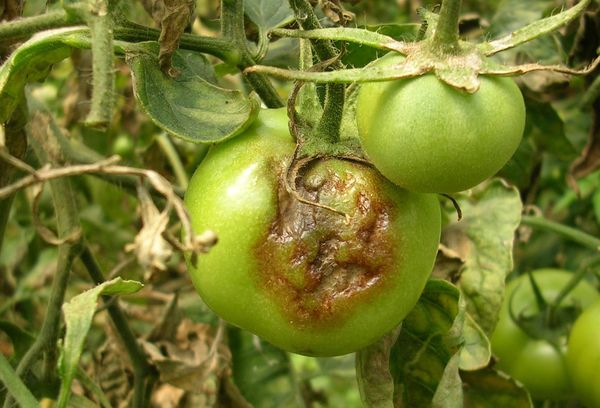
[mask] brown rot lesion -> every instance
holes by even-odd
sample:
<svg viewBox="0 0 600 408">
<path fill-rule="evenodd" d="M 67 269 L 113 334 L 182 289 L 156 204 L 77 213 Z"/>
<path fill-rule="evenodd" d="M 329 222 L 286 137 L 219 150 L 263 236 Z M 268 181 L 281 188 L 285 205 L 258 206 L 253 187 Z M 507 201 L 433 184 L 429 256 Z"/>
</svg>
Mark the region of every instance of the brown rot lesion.
<svg viewBox="0 0 600 408">
<path fill-rule="evenodd" d="M 341 324 L 350 311 L 380 293 L 395 264 L 394 241 L 396 234 L 391 231 L 394 214 L 392 204 L 386 200 L 374 181 L 378 177 L 373 170 L 358 163 L 341 162 L 335 159 L 321 159 L 303 168 L 298 180 L 297 191 L 305 200 L 298 200 L 286 187 L 282 177 L 277 177 L 278 189 L 276 200 L 278 210 L 265 237 L 261 237 L 255 251 L 259 272 L 256 277 L 256 282 L 263 292 L 277 303 L 285 317 L 296 325 L 314 328 L 324 325 Z M 346 217 L 310 202 L 338 207 L 345 213 Z"/>
</svg>

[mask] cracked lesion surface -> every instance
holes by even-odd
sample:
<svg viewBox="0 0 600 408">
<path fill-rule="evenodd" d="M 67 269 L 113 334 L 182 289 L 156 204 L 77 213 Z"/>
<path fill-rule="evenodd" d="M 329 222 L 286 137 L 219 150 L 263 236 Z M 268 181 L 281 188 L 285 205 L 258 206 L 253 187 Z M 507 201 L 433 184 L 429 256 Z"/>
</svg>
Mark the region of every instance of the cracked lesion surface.
<svg viewBox="0 0 600 408">
<path fill-rule="evenodd" d="M 280 177 L 278 182 L 277 215 L 271 224 L 267 234 L 257 245 L 255 254 L 259 267 L 259 274 L 256 278 L 263 291 L 274 298 L 285 315 L 293 324 L 309 327 L 324 325 L 339 324 L 350 311 L 380 292 L 387 277 L 394 271 L 394 244 L 391 224 L 393 205 L 384 199 L 377 186 L 380 182 L 373 170 L 357 164 L 346 163 L 342 166 L 333 166 L 325 160 L 310 166 L 299 176 L 297 187 L 302 197 L 342 210 L 350 216 L 349 221 L 344 217 L 329 210 L 299 202 L 287 192 Z"/>
</svg>

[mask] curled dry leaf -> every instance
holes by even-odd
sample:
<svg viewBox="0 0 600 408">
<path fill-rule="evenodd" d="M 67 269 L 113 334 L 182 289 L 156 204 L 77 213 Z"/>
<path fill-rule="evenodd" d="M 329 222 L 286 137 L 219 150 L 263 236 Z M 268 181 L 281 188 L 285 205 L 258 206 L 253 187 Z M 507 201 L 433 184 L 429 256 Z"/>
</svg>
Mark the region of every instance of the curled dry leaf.
<svg viewBox="0 0 600 408">
<path fill-rule="evenodd" d="M 194 11 L 195 2 L 191 0 L 143 0 L 144 5 L 150 13 L 155 21 L 161 25 L 161 31 L 159 41 L 160 46 L 159 57 L 159 64 L 162 71 L 171 76 L 177 76 L 178 72 L 172 67 L 172 57 L 174 52 L 178 49 L 180 38 L 186 28 L 190 22 Z"/>
<path fill-rule="evenodd" d="M 133 243 L 126 246 L 126 251 L 131 251 L 135 253 L 140 264 L 144 267 L 151 270 L 157 269 L 162 270 L 166 269 L 165 262 L 172 256 L 172 249 L 170 245 L 162 236 L 166 229 L 169 221 L 169 213 L 171 209 L 171 204 L 167 203 L 165 209 L 161 212 L 157 209 L 148 192 L 142 185 L 138 185 L 137 190 L 143 227 L 137 235 Z"/>
<path fill-rule="evenodd" d="M 466 252 L 462 251 L 463 255 L 447 246 L 441 243 L 438 248 L 434 269 L 432 273 L 432 277 L 448 280 L 455 283 L 459 277 L 461 269 L 466 260 L 464 256 Z"/>
<path fill-rule="evenodd" d="M 154 395 L 153 406 L 164 406 L 172 401 L 177 401 L 178 406 L 196 406 L 211 407 L 218 406 L 223 401 L 236 401 L 234 406 L 249 407 L 231 380 L 231 352 L 222 339 L 224 327 L 220 326 L 216 333 L 210 325 L 195 323 L 188 319 L 182 319 L 177 327 L 174 339 L 170 340 L 166 339 L 157 340 L 153 342 L 143 340 L 142 345 L 148 356 L 159 372 L 160 381 L 166 384 L 159 387 L 159 392 Z"/>
<path fill-rule="evenodd" d="M 127 353 L 121 344 L 117 335 L 115 335 L 113 327 L 108 324 L 104 326 L 107 334 L 107 339 L 105 342 L 94 355 L 93 375 L 108 398 L 112 406 L 122 408 L 130 406 L 130 402 L 133 394 L 133 387 L 130 381 L 132 373 L 131 365 Z"/>
</svg>

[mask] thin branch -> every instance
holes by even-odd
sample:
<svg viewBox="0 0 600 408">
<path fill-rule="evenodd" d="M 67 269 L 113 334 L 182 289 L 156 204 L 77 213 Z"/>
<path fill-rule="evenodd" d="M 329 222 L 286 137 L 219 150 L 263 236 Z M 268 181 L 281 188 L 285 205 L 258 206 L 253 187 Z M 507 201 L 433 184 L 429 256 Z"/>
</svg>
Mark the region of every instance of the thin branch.
<svg viewBox="0 0 600 408">
<path fill-rule="evenodd" d="M 593 250 L 600 252 L 600 239 L 597 238 L 578 229 L 567 226 L 550 220 L 543 217 L 523 215 L 522 218 L 522 224 L 545 230 L 554 232 L 572 241 L 576 242 Z"/>
<path fill-rule="evenodd" d="M 67 14 L 63 9 L 59 11 L 51 12 L 37 16 L 22 18 L 8 22 L 3 22 L 0 26 L 0 42 L 5 42 L 23 39 L 27 38 L 37 32 L 49 29 L 71 26 L 80 24 L 84 21 L 76 17 Z"/>
<path fill-rule="evenodd" d="M 106 0 L 96 0 L 90 3 L 90 10 L 87 19 L 91 34 L 93 81 L 91 104 L 90 112 L 85 120 L 86 125 L 97 128 L 104 129 L 109 127 L 112 119 L 115 102 L 115 76 L 113 46 L 113 23 L 111 14 L 108 11 L 108 5 Z"/>
<path fill-rule="evenodd" d="M 7 186 L 0 189 L 0 199 L 9 196 L 19 190 L 49 181 L 71 176 L 86 174 L 100 174 L 138 176 L 147 180 L 157 192 L 161 194 L 173 207 L 182 224 L 183 234 L 182 248 L 194 252 L 206 252 L 207 241 L 202 235 L 194 236 L 189 216 L 181 199 L 173 189 L 169 181 L 155 171 L 112 164 L 119 160 L 119 156 L 113 156 L 105 160 L 91 164 L 74 165 L 55 168 L 41 168 L 33 174 L 26 176 Z"/>
<path fill-rule="evenodd" d="M 33 344 L 18 364 L 16 371 L 19 376 L 24 377 L 43 354 L 45 363 L 43 377 L 43 381 L 51 381 L 56 374 L 56 364 L 58 355 L 57 346 L 60 330 L 61 309 L 73 261 L 80 251 L 79 241 L 75 242 L 68 241 L 59 246 L 56 272 L 53 281 L 49 300 L 40 333 Z M 68 179 L 53 180 L 50 184 L 55 210 L 57 227 L 59 237 L 72 236 L 75 232 L 80 230 L 78 216 L 78 211 L 71 211 L 77 206 Z M 37 111 L 32 117 L 29 134 L 34 149 L 41 163 L 61 164 L 62 160 L 48 129 L 47 122 Z M 3 406 L 9 407 L 12 399 L 8 398 Z"/>
<path fill-rule="evenodd" d="M 186 190 L 188 185 L 189 180 L 186 172 L 179 155 L 169 136 L 166 132 L 161 132 L 157 137 L 157 141 L 173 170 L 178 183 L 180 188 Z"/>
</svg>

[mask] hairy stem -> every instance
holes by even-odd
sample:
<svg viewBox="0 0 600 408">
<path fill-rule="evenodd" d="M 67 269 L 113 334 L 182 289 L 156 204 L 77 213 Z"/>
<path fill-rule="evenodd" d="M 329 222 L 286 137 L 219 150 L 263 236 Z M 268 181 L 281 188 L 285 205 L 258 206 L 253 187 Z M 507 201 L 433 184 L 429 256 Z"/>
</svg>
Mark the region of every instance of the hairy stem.
<svg viewBox="0 0 600 408">
<path fill-rule="evenodd" d="M 459 21 L 461 5 L 462 0 L 443 0 L 436 29 L 433 38 L 433 42 L 438 48 L 444 52 L 451 52 L 458 46 L 459 34 Z"/>
<path fill-rule="evenodd" d="M 121 339 L 127 351 L 132 363 L 134 375 L 134 388 L 133 407 L 140 408 L 147 406 L 146 396 L 154 381 L 156 374 L 151 366 L 148 362 L 144 353 L 138 343 L 134 333 L 128 323 L 127 318 L 119 306 L 118 300 L 108 296 L 103 296 L 103 301 L 112 320 L 116 328 L 116 332 Z M 87 245 L 84 247 L 80 257 L 94 283 L 99 284 L 105 281 L 104 276 L 93 254 Z"/>
<path fill-rule="evenodd" d="M 522 218 L 522 223 L 533 227 L 557 233 L 565 238 L 578 243 L 595 251 L 600 251 L 600 239 L 597 238 L 578 229 L 567 226 L 547 219 L 543 217 L 531 216 L 524 216 Z"/>
<path fill-rule="evenodd" d="M 323 115 L 317 127 L 316 133 L 318 137 L 331 143 L 339 142 L 340 138 L 340 130 L 343 117 L 345 94 L 345 88 L 343 84 L 328 84 L 326 90 L 326 95 Z"/>
<path fill-rule="evenodd" d="M 244 23 L 244 4 L 243 0 L 221 0 L 221 38 L 229 43 L 230 47 L 224 57 L 227 63 L 237 66 L 242 72 L 246 68 L 257 64 L 248 48 Z M 283 102 L 270 81 L 264 74 L 254 73 L 246 73 L 246 78 L 248 82 L 257 93 L 266 105 L 270 108 L 276 108 L 284 106 Z"/>
<path fill-rule="evenodd" d="M 326 84 L 326 93 L 322 116 L 317 127 L 315 136 L 330 143 L 337 143 L 340 139 L 340 130 L 343 114 L 345 99 L 345 85 L 337 83 Z M 291 6 L 295 13 L 297 19 L 304 30 L 312 30 L 322 28 L 314 11 L 310 3 L 306 0 L 289 0 Z M 329 40 L 312 40 L 311 42 L 316 54 L 320 61 L 333 61 L 328 68 L 331 69 L 341 69 L 343 67 L 340 61 L 335 59 L 338 57 L 338 51 Z"/>
<path fill-rule="evenodd" d="M 306 0 L 289 0 L 290 5 L 294 11 L 297 19 L 299 23 L 304 30 L 313 30 L 322 28 L 311 4 Z M 319 60 L 324 61 L 332 59 L 337 57 L 338 52 L 331 42 L 328 40 L 315 40 L 311 42 Z M 332 68 L 341 68 L 341 63 L 337 62 Z"/>
<path fill-rule="evenodd" d="M 23 39 L 28 37 L 37 32 L 50 29 L 75 25 L 82 24 L 83 20 L 74 16 L 67 14 L 64 10 L 60 10 L 37 16 L 23 18 L 0 24 L 0 42 L 5 42 Z"/>
<path fill-rule="evenodd" d="M 108 6 L 106 2 L 101 0 L 96 0 L 91 8 L 88 18 L 88 24 L 90 28 L 91 34 L 93 81 L 91 105 L 90 111 L 85 121 L 86 125 L 97 128 L 105 129 L 110 125 L 115 102 L 115 82 L 113 46 L 113 26 L 112 17 L 108 10 Z"/>
</svg>

